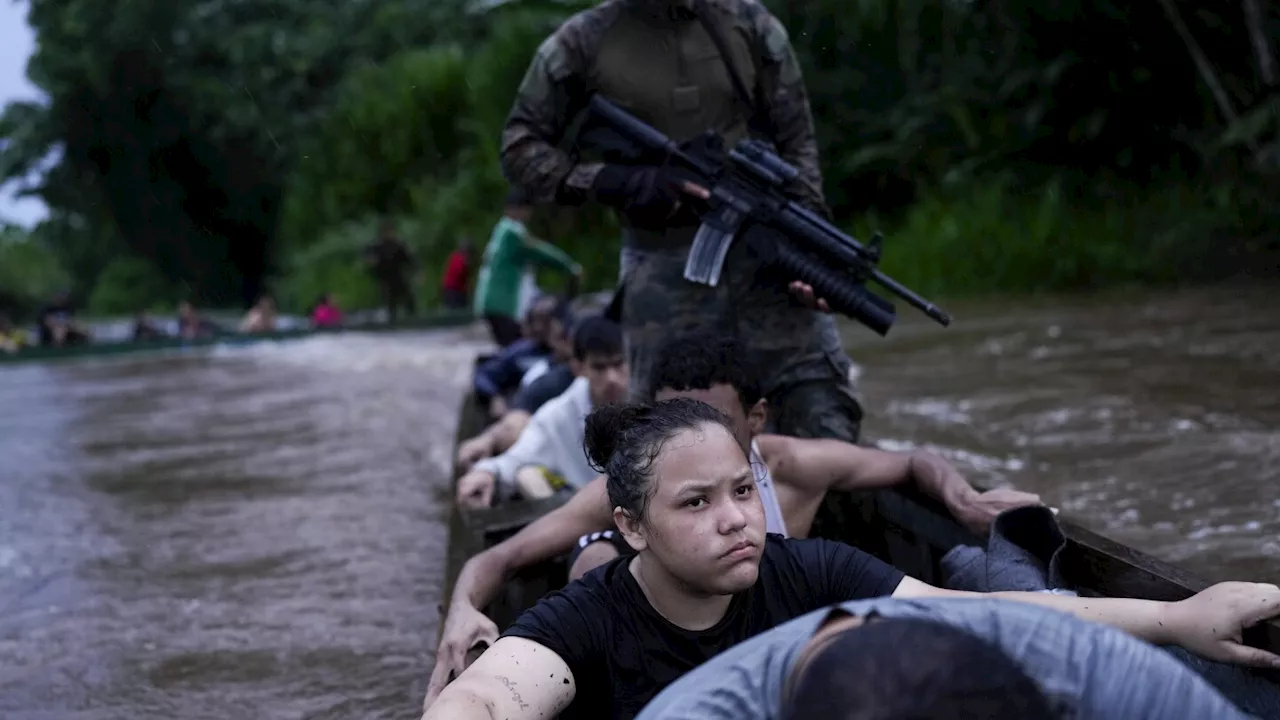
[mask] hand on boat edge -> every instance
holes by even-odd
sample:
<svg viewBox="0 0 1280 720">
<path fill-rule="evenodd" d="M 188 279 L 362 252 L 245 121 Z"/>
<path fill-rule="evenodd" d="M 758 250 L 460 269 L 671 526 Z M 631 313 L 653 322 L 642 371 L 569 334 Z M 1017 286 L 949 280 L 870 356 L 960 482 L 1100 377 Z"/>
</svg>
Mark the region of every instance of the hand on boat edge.
<svg viewBox="0 0 1280 720">
<path fill-rule="evenodd" d="M 490 507 L 496 485 L 496 478 L 490 473 L 480 470 L 473 469 L 460 478 L 457 483 L 455 500 L 460 507 L 476 509 Z"/>
<path fill-rule="evenodd" d="M 499 635 L 497 626 L 481 612 L 465 604 L 455 604 L 449 610 L 436 652 L 436 658 L 423 706 L 424 713 L 437 698 L 446 686 L 469 665 L 467 657 L 472 648 L 480 644 L 491 646 L 497 641 Z"/>
<path fill-rule="evenodd" d="M 971 493 L 959 501 L 951 501 L 950 511 L 955 519 L 971 532 L 980 537 L 986 537 L 995 518 L 1005 511 L 1021 507 L 1044 505 L 1039 494 L 1025 492 L 1007 487 L 1001 487 L 978 493 Z"/>
<path fill-rule="evenodd" d="M 479 436 L 468 439 L 459 445 L 455 461 L 463 472 L 468 472 L 478 461 L 492 456 L 492 449 L 487 437 Z"/>
<path fill-rule="evenodd" d="M 1244 645 L 1242 639 L 1243 630 L 1280 614 L 1280 588 L 1273 584 L 1245 582 L 1223 582 L 1212 586 L 1185 600 L 1166 604 L 1162 622 L 1180 645 L 1209 659 L 1245 666 L 1280 669 L 1280 657 L 1265 650 Z"/>
</svg>

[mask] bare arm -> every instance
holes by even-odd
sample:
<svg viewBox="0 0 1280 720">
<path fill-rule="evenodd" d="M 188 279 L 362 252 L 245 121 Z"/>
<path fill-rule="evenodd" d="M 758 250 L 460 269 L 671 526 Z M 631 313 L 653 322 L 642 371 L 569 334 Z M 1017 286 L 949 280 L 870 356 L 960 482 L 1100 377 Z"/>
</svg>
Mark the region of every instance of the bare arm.
<svg viewBox="0 0 1280 720">
<path fill-rule="evenodd" d="M 542 720 L 559 715 L 572 701 L 576 692 L 575 680 L 568 666 L 560 656 L 540 644 L 522 638 L 508 637 L 499 640 L 453 682 L 446 687 L 424 713 L 422 720 Z"/>
<path fill-rule="evenodd" d="M 532 414 L 523 410 L 509 410 L 499 421 L 489 426 L 478 435 L 464 442 L 460 450 L 474 447 L 476 451 L 482 450 L 480 457 L 502 453 L 513 445 L 528 424 Z M 460 451 L 460 455 L 471 455 Z"/>
<path fill-rule="evenodd" d="M 1082 619 L 1112 626 L 1153 644 L 1176 644 L 1210 659 L 1251 666 L 1280 668 L 1280 657 L 1259 649 L 1245 646 L 1241 643 L 1243 629 L 1280 613 L 1280 588 L 1267 584 L 1235 582 L 1219 583 L 1183 601 L 1173 603 L 1125 598 L 1097 598 L 1068 596 L 1049 593 L 1008 591 L 985 594 L 937 588 L 906 576 L 892 593 L 893 597 L 995 597 L 1042 606 L 1074 615 Z"/>
<path fill-rule="evenodd" d="M 465 668 L 469 651 L 480 644 L 497 644 L 498 628 L 479 611 L 494 600 L 508 577 L 520 569 L 568 551 L 580 535 L 612 527 L 612 517 L 605 492 L 604 478 L 600 477 L 580 490 L 564 505 L 532 523 L 507 540 L 472 557 L 465 563 L 456 580 L 436 653 L 436 661 L 428 687 L 426 704 L 432 704 L 456 674 Z"/>
<path fill-rule="evenodd" d="M 836 440 L 795 438 L 776 435 L 765 435 L 756 438 L 761 454 L 778 482 L 819 493 L 832 489 L 847 491 L 885 488 L 912 481 L 927 495 L 943 503 L 957 519 L 972 531 L 979 533 L 985 532 L 991 520 L 1002 511 L 1019 506 L 1040 504 L 1038 495 L 1003 489 L 982 493 L 970 485 L 956 469 L 939 456 L 923 451 L 904 453 L 889 452 Z"/>
<path fill-rule="evenodd" d="M 599 476 L 576 493 L 565 504 L 534 521 L 506 540 L 471 558 L 463 567 L 455 583 L 451 604 L 464 603 L 473 608 L 482 608 L 493 600 L 509 576 L 521 569 L 569 551 L 580 536 L 612 527 L 613 523 L 603 476 Z"/>
<path fill-rule="evenodd" d="M 493 453 L 501 453 L 512 447 L 527 427 L 533 414 L 523 410 L 511 410 L 498 422 L 485 432 L 491 432 L 490 440 Z"/>
<path fill-rule="evenodd" d="M 1162 623 L 1167 604 L 1154 601 L 1119 598 L 1085 598 L 1037 592 L 1011 592 L 977 593 L 939 588 L 906 576 L 892 595 L 896 598 L 970 597 L 997 597 L 1015 601 L 1039 605 L 1071 614 L 1086 620 L 1110 625 L 1154 644 L 1174 643 L 1171 630 Z"/>
<path fill-rule="evenodd" d="M 537 463 L 548 455 L 548 447 L 552 445 L 551 436 L 556 430 L 553 422 L 549 422 L 547 414 L 540 415 L 534 414 L 511 446 L 497 455 L 483 459 L 475 464 L 474 470 L 480 470 L 492 474 L 500 485 L 513 486 L 517 472 L 523 466 Z"/>
</svg>

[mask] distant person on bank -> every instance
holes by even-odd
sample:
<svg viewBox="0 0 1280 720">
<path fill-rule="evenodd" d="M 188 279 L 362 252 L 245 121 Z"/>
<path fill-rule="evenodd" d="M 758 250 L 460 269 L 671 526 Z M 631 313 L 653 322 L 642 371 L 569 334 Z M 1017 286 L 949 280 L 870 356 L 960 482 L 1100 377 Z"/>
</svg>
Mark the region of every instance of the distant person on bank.
<svg viewBox="0 0 1280 720">
<path fill-rule="evenodd" d="M 470 240 L 464 239 L 449 256 L 446 262 L 444 274 L 442 281 L 442 298 L 444 306 L 451 310 L 462 310 L 468 306 L 468 294 L 473 263 L 473 248 Z"/>
<path fill-rule="evenodd" d="M 180 338 L 187 340 L 196 340 L 210 338 L 222 333 L 223 329 L 216 323 L 202 316 L 191 301 L 182 301 L 178 308 L 178 334 Z"/>
<path fill-rule="evenodd" d="M 68 290 L 61 290 L 54 297 L 52 301 L 40 310 L 37 320 L 39 345 L 46 347 L 58 347 L 88 343 L 89 335 L 75 320 L 76 309 Z"/>
<path fill-rule="evenodd" d="M 318 300 L 311 313 L 311 321 L 314 328 L 334 328 L 341 327 L 343 320 L 342 312 L 331 293 L 325 293 Z"/>
<path fill-rule="evenodd" d="M 275 332 L 277 324 L 277 312 L 274 298 L 269 294 L 264 293 L 244 317 L 239 328 L 241 333 L 257 334 Z"/>
<path fill-rule="evenodd" d="M 533 215 L 533 207 L 519 191 L 512 191 L 507 197 L 503 216 L 495 226 L 484 252 L 483 263 L 479 273 L 473 308 L 476 315 L 484 318 L 489 325 L 495 342 L 503 348 L 522 338 L 520 319 L 520 294 L 522 283 L 540 267 L 550 267 L 570 276 L 575 285 L 581 281 L 582 268 L 564 251 L 552 244 L 532 236 L 527 226 Z"/>
<path fill-rule="evenodd" d="M 394 222 L 388 218 L 381 223 L 378 237 L 364 249 L 364 258 L 381 289 L 388 314 L 388 321 L 395 323 L 400 307 L 411 317 L 416 314 L 416 300 L 412 290 L 411 276 L 414 260 L 407 246 L 397 237 Z"/>
<path fill-rule="evenodd" d="M 7 315 L 0 315 L 0 352 L 4 352 L 12 354 L 16 352 L 27 344 L 27 338 L 25 332 L 15 326 Z"/>
</svg>

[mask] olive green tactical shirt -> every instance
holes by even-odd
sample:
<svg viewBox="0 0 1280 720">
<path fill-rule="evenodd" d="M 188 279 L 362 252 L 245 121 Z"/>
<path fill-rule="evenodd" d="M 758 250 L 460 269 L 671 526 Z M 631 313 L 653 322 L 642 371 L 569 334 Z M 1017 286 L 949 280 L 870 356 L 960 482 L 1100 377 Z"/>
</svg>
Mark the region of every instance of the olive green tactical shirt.
<svg viewBox="0 0 1280 720">
<path fill-rule="evenodd" d="M 555 146 L 592 91 L 598 91 L 677 142 L 689 140 L 709 129 L 720 133 L 729 147 L 745 136 L 750 110 L 736 97 L 730 76 L 713 40 L 688 8 L 691 0 L 606 0 L 598 6 L 573 16 L 539 46 L 520 88 L 503 136 L 502 161 L 509 181 L 533 194 L 535 202 L 552 202 L 562 182 L 586 193 L 602 165 L 595 163 L 576 165 L 570 156 Z M 814 126 L 801 72 L 784 27 L 758 0 L 705 0 L 704 7 L 728 44 L 733 65 L 774 129 L 772 140 L 779 155 L 800 171 L 800 186 L 795 190 L 806 205 L 825 212 Z"/>
<path fill-rule="evenodd" d="M 691 10 L 692 0 L 607 0 L 570 18 L 538 48 L 519 90 L 501 140 L 504 175 L 539 203 L 555 202 L 563 183 L 573 196 L 588 197 L 601 164 L 577 161 L 557 145 L 595 90 L 677 142 L 693 139 L 709 129 L 720 133 L 728 147 L 746 136 L 752 109 L 736 96 L 733 83 L 714 41 Z M 769 276 L 737 242 L 726 260 L 721 280 L 714 288 L 683 280 L 683 264 L 697 227 L 682 226 L 655 232 L 623 227 L 626 246 L 642 251 L 644 259 L 627 274 L 623 319 L 631 368 L 631 392 L 638 400 L 647 397 L 647 375 L 658 345 L 673 334 L 710 331 L 739 336 L 763 373 L 766 394 L 806 380 L 846 382 L 848 367 L 832 317 L 804 308 L 786 291 L 786 279 Z M 784 27 L 758 0 L 703 0 L 702 10 L 727 44 L 735 69 L 760 107 L 762 124 L 770 128 L 777 153 L 801 172 L 790 193 L 807 206 L 826 215 L 813 121 L 801 72 Z"/>
</svg>

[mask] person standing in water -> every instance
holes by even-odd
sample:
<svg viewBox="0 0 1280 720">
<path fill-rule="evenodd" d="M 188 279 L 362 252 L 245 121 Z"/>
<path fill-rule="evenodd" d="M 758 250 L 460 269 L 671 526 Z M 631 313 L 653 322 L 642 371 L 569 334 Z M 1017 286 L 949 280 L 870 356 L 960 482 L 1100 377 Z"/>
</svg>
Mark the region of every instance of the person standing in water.
<svg viewBox="0 0 1280 720">
<path fill-rule="evenodd" d="M 575 285 L 581 280 L 583 268 L 564 251 L 552 244 L 532 236 L 527 226 L 533 216 L 533 208 L 522 193 L 513 190 L 507 197 L 503 216 L 495 226 L 484 252 L 483 263 L 479 273 L 473 306 L 475 314 L 485 319 L 498 346 L 503 348 L 519 340 L 523 333 L 519 322 L 521 286 L 537 267 L 550 267 L 569 275 Z"/>
<path fill-rule="evenodd" d="M 388 314 L 389 323 L 396 322 L 399 309 L 403 308 L 410 317 L 416 314 L 416 300 L 413 293 L 410 279 L 414 260 L 407 246 L 397 237 L 394 222 L 386 218 L 380 225 L 378 237 L 365 250 L 364 257 L 381 289 Z"/>
</svg>

